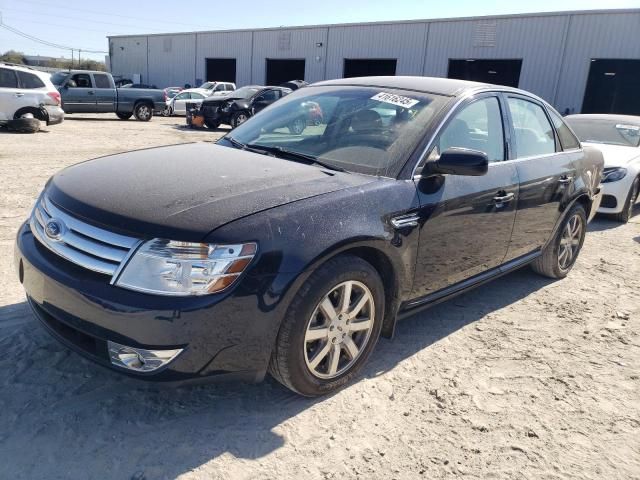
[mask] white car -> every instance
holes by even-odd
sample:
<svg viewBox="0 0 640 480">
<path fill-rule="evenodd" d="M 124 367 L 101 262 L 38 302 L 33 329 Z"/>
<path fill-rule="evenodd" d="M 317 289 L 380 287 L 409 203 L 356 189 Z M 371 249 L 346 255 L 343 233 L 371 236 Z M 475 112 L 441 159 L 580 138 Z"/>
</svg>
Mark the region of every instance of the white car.
<svg viewBox="0 0 640 480">
<path fill-rule="evenodd" d="M 601 114 L 585 114 L 583 115 L 572 115 L 565 117 L 566 122 L 574 131 L 584 145 L 588 145 L 598 148 L 603 154 L 605 163 L 602 181 L 602 200 L 598 213 L 614 214 L 616 219 L 626 223 L 632 216 L 634 206 L 637 202 L 640 189 L 640 116 L 636 116 Z"/>
<path fill-rule="evenodd" d="M 39 129 L 39 121 L 43 121 L 48 125 L 60 124 L 64 119 L 64 112 L 61 107 L 61 96 L 50 80 L 50 74 L 25 66 L 0 62 L 0 124 L 17 131 L 34 132 Z"/>
<path fill-rule="evenodd" d="M 208 81 L 197 87 L 202 90 L 206 90 L 209 94 L 206 96 L 223 95 L 232 92 L 236 90 L 236 86 L 234 83 L 228 82 Z"/>
<path fill-rule="evenodd" d="M 187 103 L 193 103 L 199 106 L 206 97 L 210 96 L 207 90 L 197 88 L 195 89 L 191 89 L 183 90 L 170 100 L 168 102 L 168 108 L 167 108 L 169 115 L 179 115 L 183 116 L 186 115 L 186 107 Z"/>
</svg>

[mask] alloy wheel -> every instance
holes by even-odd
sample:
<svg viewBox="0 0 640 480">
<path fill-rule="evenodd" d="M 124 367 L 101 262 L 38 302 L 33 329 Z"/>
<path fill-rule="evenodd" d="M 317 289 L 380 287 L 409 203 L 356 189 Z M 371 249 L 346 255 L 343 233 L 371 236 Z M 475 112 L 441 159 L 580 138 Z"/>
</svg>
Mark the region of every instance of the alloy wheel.
<svg viewBox="0 0 640 480">
<path fill-rule="evenodd" d="M 375 321 L 375 304 L 373 296 L 367 286 L 357 281 L 347 281 L 336 286 L 325 295 L 315 308 L 307 325 L 303 346 L 306 364 L 311 374 L 318 378 L 329 379 L 337 377 L 350 369 L 355 363 L 369 342 Z"/>
<path fill-rule="evenodd" d="M 238 126 L 242 124 L 248 120 L 248 118 L 245 114 L 241 114 L 236 117 L 236 126 Z"/>
<path fill-rule="evenodd" d="M 150 116 L 150 110 L 148 106 L 144 105 L 138 108 L 138 115 L 141 119 L 145 120 L 149 118 Z"/>
<path fill-rule="evenodd" d="M 561 238 L 558 253 L 558 264 L 561 270 L 566 270 L 571 266 L 577 255 L 581 245 L 582 236 L 584 227 L 581 215 L 575 214 L 569 220 L 566 224 Z"/>
</svg>

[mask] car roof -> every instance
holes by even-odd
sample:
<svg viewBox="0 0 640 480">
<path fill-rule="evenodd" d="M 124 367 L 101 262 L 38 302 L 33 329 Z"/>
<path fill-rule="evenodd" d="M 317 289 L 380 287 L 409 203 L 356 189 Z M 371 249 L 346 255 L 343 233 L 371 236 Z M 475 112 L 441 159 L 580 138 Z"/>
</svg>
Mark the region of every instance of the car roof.
<svg viewBox="0 0 640 480">
<path fill-rule="evenodd" d="M 36 69 L 28 65 L 18 64 L 7 62 L 0 61 L 0 66 L 6 67 L 18 70 L 25 71 L 30 73 L 39 74 L 49 75 L 48 73 L 41 70 Z"/>
<path fill-rule="evenodd" d="M 466 91 L 474 89 L 493 87 L 501 89 L 507 89 L 509 88 L 489 84 L 469 81 L 436 77 L 404 76 L 375 76 L 371 77 L 361 77 L 340 79 L 318 82 L 311 85 L 314 86 L 369 86 L 385 88 L 393 88 L 426 92 L 448 96 L 456 96 Z"/>
<path fill-rule="evenodd" d="M 582 119 L 587 120 L 604 120 L 608 121 L 624 123 L 628 123 L 640 125 L 640 116 L 627 115 L 613 114 L 576 114 L 572 115 L 564 116 L 565 120 L 571 120 L 573 119 L 578 120 Z"/>
</svg>

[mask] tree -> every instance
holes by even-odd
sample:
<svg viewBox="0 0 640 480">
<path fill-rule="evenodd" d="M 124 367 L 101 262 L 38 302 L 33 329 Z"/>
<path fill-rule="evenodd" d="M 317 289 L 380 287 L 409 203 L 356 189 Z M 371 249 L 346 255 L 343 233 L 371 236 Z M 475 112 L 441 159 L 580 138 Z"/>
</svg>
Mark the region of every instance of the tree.
<svg viewBox="0 0 640 480">
<path fill-rule="evenodd" d="M 22 52 L 18 52 L 13 50 L 9 50 L 0 56 L 0 61 L 11 63 L 22 64 L 25 62 L 23 61 L 24 53 Z"/>
</svg>

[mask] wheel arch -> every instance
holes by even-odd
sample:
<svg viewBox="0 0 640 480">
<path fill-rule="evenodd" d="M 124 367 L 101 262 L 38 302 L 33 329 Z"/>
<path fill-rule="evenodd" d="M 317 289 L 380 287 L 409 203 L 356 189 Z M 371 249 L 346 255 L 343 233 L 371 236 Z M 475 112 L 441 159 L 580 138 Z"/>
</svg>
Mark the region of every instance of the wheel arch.
<svg viewBox="0 0 640 480">
<path fill-rule="evenodd" d="M 18 119 L 23 115 L 29 113 L 33 114 L 34 118 L 35 118 L 41 121 L 48 122 L 48 115 L 44 109 L 30 106 L 31 107 L 23 107 L 18 110 L 14 113 L 14 119 Z"/>
<path fill-rule="evenodd" d="M 593 202 L 586 190 L 577 194 L 572 200 L 568 202 L 562 213 L 558 219 L 549 238 L 542 248 L 546 247 L 554 238 L 560 226 L 564 221 L 567 215 L 576 204 L 580 204 L 584 207 L 587 219 L 588 221 Z"/>
</svg>

